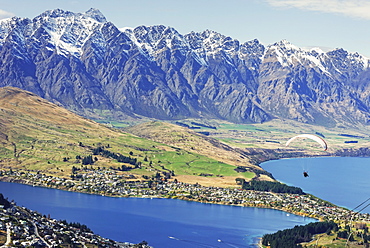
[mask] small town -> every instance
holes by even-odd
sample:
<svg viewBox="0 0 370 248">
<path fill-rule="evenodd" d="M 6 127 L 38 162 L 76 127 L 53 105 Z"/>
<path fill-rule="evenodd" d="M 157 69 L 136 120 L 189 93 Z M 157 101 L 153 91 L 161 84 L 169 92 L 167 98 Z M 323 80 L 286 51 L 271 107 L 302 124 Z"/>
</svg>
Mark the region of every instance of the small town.
<svg viewBox="0 0 370 248">
<path fill-rule="evenodd" d="M 121 243 L 95 235 L 89 228 L 82 224 L 76 223 L 68 223 L 65 221 L 52 219 L 35 211 L 30 210 L 24 207 L 19 207 L 12 202 L 4 201 L 10 206 L 0 205 L 0 233 L 3 233 L 2 237 L 6 237 L 6 240 L 1 239 L 2 247 L 60 247 L 60 245 L 68 247 L 116 247 L 127 248 L 129 247 L 146 248 L 150 247 L 144 241 L 138 244 Z"/>
<path fill-rule="evenodd" d="M 347 209 L 335 205 L 308 194 L 298 195 L 300 194 L 278 193 L 250 190 L 244 190 L 240 188 L 205 187 L 198 184 L 190 184 L 162 178 L 152 178 L 152 180 L 141 180 L 132 175 L 119 175 L 116 170 L 103 169 L 99 170 L 85 169 L 76 171 L 72 179 L 61 178 L 28 171 L 28 172 L 23 171 L 7 170 L 0 171 L 0 179 L 3 181 L 18 182 L 30 185 L 93 194 L 116 197 L 166 198 L 178 199 L 205 203 L 231 205 L 247 207 L 251 207 L 268 208 L 280 210 L 290 213 L 313 218 L 323 221 L 328 220 L 339 221 L 343 221 L 351 219 L 357 221 L 370 222 L 370 214 L 353 212 Z"/>
</svg>

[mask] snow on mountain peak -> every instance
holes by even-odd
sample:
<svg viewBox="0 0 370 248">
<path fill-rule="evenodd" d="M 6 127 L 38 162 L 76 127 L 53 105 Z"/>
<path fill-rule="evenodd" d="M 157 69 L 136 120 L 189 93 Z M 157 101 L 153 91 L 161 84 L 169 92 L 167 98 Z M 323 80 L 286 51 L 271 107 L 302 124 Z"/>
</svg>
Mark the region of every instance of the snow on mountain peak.
<svg viewBox="0 0 370 248">
<path fill-rule="evenodd" d="M 328 71 L 331 67 L 326 61 L 332 59 L 338 63 L 344 59 L 364 68 L 369 68 L 369 60 L 362 55 L 349 53 L 341 48 L 324 53 L 319 47 L 308 50 L 297 47 L 285 39 L 267 46 L 262 45 L 257 39 L 242 44 L 237 40 L 208 29 L 202 32 L 192 32 L 188 34 L 182 35 L 174 28 L 162 25 L 153 26 L 140 26 L 133 28 L 123 28 L 119 30 L 127 35 L 131 41 L 138 48 L 141 53 L 151 60 L 155 60 L 157 54 L 167 49 L 176 50 L 183 54 L 191 52 L 200 64 L 206 65 L 211 57 L 217 58 L 221 56 L 231 63 L 237 57 L 247 62 L 248 66 L 255 68 L 265 59 L 269 62 L 278 62 L 284 67 L 290 67 L 300 64 L 312 67 L 317 67 L 323 71 Z M 32 20 L 19 18 L 15 17 L 0 21 L 0 45 L 11 31 L 19 25 L 27 25 L 27 32 L 19 32 L 27 38 L 35 34 L 48 34 L 44 37 L 38 36 L 34 40 L 45 40 L 47 49 L 56 51 L 60 54 L 81 57 L 83 45 L 93 36 L 100 37 L 99 45 L 104 45 L 104 40 L 101 30 L 103 26 L 107 21 L 103 14 L 98 9 L 92 8 L 83 13 L 75 13 L 58 9 L 46 11 Z"/>
<path fill-rule="evenodd" d="M 103 22 L 102 23 L 107 21 L 105 17 L 100 11 L 101 10 L 99 10 L 95 8 L 90 8 L 89 10 L 85 12 L 85 15 L 90 17 L 94 19 L 99 22 Z"/>
<path fill-rule="evenodd" d="M 326 53 L 329 58 L 338 64 L 344 64 L 353 68 L 355 67 L 359 67 L 362 69 L 360 70 L 369 68 L 370 64 L 369 65 L 370 62 L 368 58 L 357 53 L 351 53 L 341 48 L 338 48 L 333 50 Z M 345 68 L 343 68 L 338 68 L 338 70 L 341 70 Z M 343 62 L 347 62 L 348 63 L 343 63 Z"/>
<path fill-rule="evenodd" d="M 11 34 L 13 30 L 15 30 L 19 27 L 23 27 L 28 25 L 31 21 L 27 18 L 13 17 L 9 18 L 8 18 L 0 20 L 0 46 L 4 43 L 9 34 Z M 22 28 L 12 34 L 16 35 L 14 34 L 16 33 L 21 32 L 26 32 L 25 30 L 21 31 Z"/>
<path fill-rule="evenodd" d="M 178 50 L 184 54 L 187 46 L 183 37 L 178 31 L 171 27 L 166 26 L 162 25 L 155 25 L 153 26 L 139 26 L 135 28 L 121 28 L 120 30 L 126 34 L 136 45 L 143 55 L 147 57 L 148 59 L 153 60 L 155 56 L 155 53 L 159 52 L 166 48 Z"/>
<path fill-rule="evenodd" d="M 68 55 L 66 54 L 71 54 L 77 57 L 81 55 L 81 50 L 83 45 L 93 33 L 100 29 L 102 25 L 107 21 L 98 9 L 91 9 L 84 13 L 75 13 L 58 9 L 54 9 L 45 12 L 33 19 L 35 29 L 42 28 L 51 36 L 51 42 L 57 49 L 58 53 Z"/>
<path fill-rule="evenodd" d="M 286 40 L 282 40 L 280 41 L 268 46 L 269 47 L 276 48 L 283 51 L 287 51 L 291 53 L 294 52 L 299 51 L 303 50 L 302 49 L 294 45 L 288 41 Z"/>
<path fill-rule="evenodd" d="M 315 68 L 319 69 L 322 73 L 330 74 L 328 69 L 325 65 L 326 55 L 321 49 L 317 48 L 311 49 L 311 50 L 299 48 L 286 40 L 281 41 L 268 46 L 266 51 L 265 58 L 269 57 L 268 61 L 274 58 L 280 63 L 282 67 L 293 67 L 297 65 L 303 65 L 308 67 Z"/>
<path fill-rule="evenodd" d="M 286 40 L 283 40 L 267 46 L 265 57 L 276 58 L 279 63 L 284 67 L 288 67 L 298 63 L 300 64 L 302 63 L 301 58 L 302 53 L 304 53 L 303 50 L 292 44 Z"/>
<path fill-rule="evenodd" d="M 303 50 L 313 53 L 319 54 L 323 54 L 326 52 L 320 47 L 310 47 L 306 48 L 302 48 Z"/>
<path fill-rule="evenodd" d="M 217 56 L 217 54 L 223 53 L 223 56 L 229 57 L 226 59 L 231 59 L 231 57 L 239 52 L 240 48 L 240 44 L 238 40 L 232 38 L 211 30 L 206 30 L 200 33 L 192 32 L 184 36 L 188 43 L 190 47 L 202 60 L 206 61 L 208 57 L 212 57 Z"/>
</svg>

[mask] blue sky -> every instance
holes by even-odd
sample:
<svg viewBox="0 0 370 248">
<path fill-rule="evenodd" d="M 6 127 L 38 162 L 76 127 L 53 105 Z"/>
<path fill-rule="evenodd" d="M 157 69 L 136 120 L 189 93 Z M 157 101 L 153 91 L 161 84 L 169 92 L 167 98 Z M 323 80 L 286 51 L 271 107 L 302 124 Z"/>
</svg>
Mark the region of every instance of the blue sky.
<svg viewBox="0 0 370 248">
<path fill-rule="evenodd" d="M 0 0 L 0 19 L 13 16 L 32 18 L 47 10 L 58 8 L 75 12 L 85 12 L 91 7 L 99 9 L 105 16 L 110 21 L 118 27 L 135 27 L 141 25 L 154 25 L 161 24 L 172 27 L 184 34 L 194 31 L 199 32 L 207 29 L 215 31 L 243 42 L 257 38 L 261 42 L 266 45 L 274 43 L 284 39 L 299 47 L 319 47 L 326 49 L 342 48 L 350 52 L 357 52 L 370 58 L 370 0 L 226 0 L 103 0 Z"/>
</svg>

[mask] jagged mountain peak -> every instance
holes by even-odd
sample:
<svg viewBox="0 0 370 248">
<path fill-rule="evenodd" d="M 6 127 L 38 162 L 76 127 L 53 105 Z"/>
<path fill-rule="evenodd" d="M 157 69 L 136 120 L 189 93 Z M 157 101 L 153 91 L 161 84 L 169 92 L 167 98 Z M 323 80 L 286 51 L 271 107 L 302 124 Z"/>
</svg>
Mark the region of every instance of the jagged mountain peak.
<svg viewBox="0 0 370 248">
<path fill-rule="evenodd" d="M 234 48 L 239 46 L 239 41 L 228 36 L 226 36 L 222 34 L 215 31 L 210 30 L 206 30 L 202 32 L 201 31 L 200 35 L 203 39 L 205 41 L 204 43 L 208 45 L 211 48 L 215 48 L 224 47 L 227 49 L 231 49 L 233 46 Z"/>
<path fill-rule="evenodd" d="M 84 13 L 76 13 L 59 9 L 55 9 L 46 11 L 33 19 L 33 27 L 35 33 L 47 33 L 50 38 L 48 40 L 50 49 L 56 49 L 59 54 L 67 55 L 73 55 L 77 57 L 81 56 L 81 50 L 84 44 L 89 38 L 93 34 L 99 31 L 102 26 L 106 21 L 106 20 L 99 10 L 95 9 L 91 9 Z"/>
<path fill-rule="evenodd" d="M 327 52 L 327 54 L 328 56 L 333 57 L 341 58 L 343 59 L 349 57 L 356 58 L 360 60 L 365 60 L 368 58 L 362 55 L 357 52 L 352 53 L 347 51 L 342 48 L 337 48 Z"/>
<path fill-rule="evenodd" d="M 225 45 L 225 43 L 235 43 L 239 46 L 239 41 L 228 36 L 226 36 L 222 34 L 215 31 L 210 30 L 206 30 L 201 32 L 191 32 L 185 35 L 185 36 L 188 41 L 192 41 L 196 40 L 201 41 L 207 47 L 212 49 L 219 48 Z M 191 47 L 191 48 L 195 49 L 199 48 L 199 44 Z"/>
<path fill-rule="evenodd" d="M 70 28 L 72 27 L 91 30 L 91 28 L 97 25 L 102 25 L 106 20 L 99 10 L 95 9 L 91 9 L 84 13 L 75 13 L 70 11 L 66 11 L 59 9 L 55 9 L 53 10 L 49 10 L 34 18 L 32 21 L 35 27 L 35 28 L 44 27 L 51 31 L 60 33 L 65 32 L 72 31 L 70 32 L 76 31 L 76 29 L 72 30 Z"/>
<path fill-rule="evenodd" d="M 248 41 L 243 44 L 247 44 L 249 46 L 263 46 L 263 45 L 258 39 L 255 39 Z"/>
<path fill-rule="evenodd" d="M 49 17 L 53 18 L 58 17 L 71 15 L 75 15 L 75 13 L 61 9 L 57 8 L 58 9 L 53 9 L 44 11 L 44 12 L 34 18 L 37 19 L 41 19 L 39 18 Z"/>
<path fill-rule="evenodd" d="M 34 92 L 47 99 L 87 116 L 96 118 L 97 113 L 108 113 L 113 118 L 118 119 L 122 116 L 143 116 L 166 119 L 195 118 L 202 117 L 219 118 L 237 122 L 262 122 L 274 117 L 296 119 L 305 122 L 334 122 L 338 119 L 361 123 L 370 123 L 370 99 L 368 78 L 369 72 L 369 60 L 357 53 L 350 53 L 341 48 L 328 52 L 300 48 L 285 40 L 265 46 L 257 39 L 241 43 L 236 39 L 211 30 L 181 34 L 176 29 L 164 25 L 140 26 L 133 28 L 117 29 L 112 23 L 108 22 L 99 10 L 93 8 L 83 13 L 75 13 L 58 9 L 46 11 L 33 19 L 11 18 L 0 22 L 0 86 L 14 86 Z M 362 87 L 353 86 L 354 82 Z"/>
<path fill-rule="evenodd" d="M 9 18 L 8 18 L 0 20 L 0 45 L 1 45 L 11 32 L 16 29 L 20 27 L 22 29 L 24 29 L 24 27 L 31 23 L 31 20 L 27 18 L 13 17 Z"/>
<path fill-rule="evenodd" d="M 88 16 L 89 16 L 99 22 L 103 22 L 102 23 L 107 21 L 105 17 L 101 12 L 101 11 L 95 8 L 90 8 L 89 10 L 84 13 Z"/>
<path fill-rule="evenodd" d="M 287 40 L 283 40 L 267 46 L 265 57 L 268 58 L 274 58 L 284 67 L 290 67 L 298 65 L 304 65 L 309 66 L 313 68 L 317 68 L 326 73 L 331 71 L 332 73 L 334 69 L 343 68 L 343 62 L 346 61 L 352 66 L 357 65 L 363 69 L 366 69 L 369 65 L 369 59 L 357 53 L 351 53 L 347 51 L 342 48 L 335 49 L 327 52 L 322 51 L 320 48 L 305 49 L 294 45 Z"/>
<path fill-rule="evenodd" d="M 239 52 L 241 47 L 240 42 L 236 39 L 232 39 L 231 37 L 223 35 L 215 31 L 209 30 L 208 29 L 202 32 L 192 32 L 184 36 L 188 43 L 190 47 L 197 55 L 201 60 L 203 64 L 207 62 L 207 56 L 208 58 L 221 56 L 230 60 L 232 56 L 237 56 Z"/>
<path fill-rule="evenodd" d="M 22 21 L 28 18 L 24 18 L 13 16 L 15 17 L 11 17 L 3 19 L 0 20 L 0 26 L 3 27 L 15 27 L 15 25 L 18 25 L 20 21 Z"/>
<path fill-rule="evenodd" d="M 303 49 L 299 48 L 299 47 L 294 45 L 290 42 L 284 39 L 278 42 L 271 44 L 267 46 L 267 49 L 276 49 L 283 52 L 289 54 L 287 55 L 291 55 L 298 52 L 300 53 L 304 51 Z"/>
<path fill-rule="evenodd" d="M 352 70 L 351 71 L 356 73 L 357 74 L 361 72 L 363 70 L 370 68 L 370 60 L 366 57 L 356 52 L 355 53 L 351 53 L 347 51 L 342 48 L 338 48 L 333 50 L 326 53 L 327 57 L 331 60 L 336 69 L 342 72 L 348 72 L 348 70 Z"/>
<path fill-rule="evenodd" d="M 226 36 L 220 33 L 213 30 L 205 29 L 207 30 L 205 30 L 201 32 L 198 33 L 204 38 L 206 38 L 216 40 L 221 40 L 226 38 Z"/>
<path fill-rule="evenodd" d="M 184 53 L 188 50 L 187 45 L 182 35 L 175 29 L 171 27 L 163 25 L 143 26 L 144 25 L 133 28 L 129 28 L 119 29 L 123 32 L 129 37 L 138 48 L 140 52 L 150 60 L 154 60 L 157 53 L 163 50 L 168 49 L 177 49 Z"/>
<path fill-rule="evenodd" d="M 239 51 L 239 57 L 244 60 L 248 60 L 251 61 L 249 68 L 252 70 L 256 70 L 261 63 L 263 59 L 265 53 L 266 47 L 257 39 L 253 39 L 255 40 L 248 41 L 242 44 L 241 45 Z"/>
<path fill-rule="evenodd" d="M 280 47 L 288 46 L 292 46 L 293 44 L 287 40 L 285 39 L 283 39 L 279 41 L 272 44 L 274 46 L 282 46 Z"/>
<path fill-rule="evenodd" d="M 182 37 L 182 36 L 178 31 L 171 27 L 163 25 L 145 26 L 142 25 L 135 28 L 127 29 L 123 31 L 128 33 L 133 37 L 134 37 L 137 43 L 140 44 L 147 43 L 145 44 L 149 44 L 152 46 L 156 46 L 154 45 L 163 39 L 171 39 L 175 37 L 183 38 Z"/>
<path fill-rule="evenodd" d="M 93 19 L 98 22 L 106 22 L 106 19 L 104 15 L 99 10 L 95 8 L 91 8 L 84 13 L 78 13 L 70 11 L 57 8 L 57 9 L 48 10 L 37 16 L 34 19 L 35 22 L 42 20 L 48 20 L 58 18 L 65 18 L 69 21 L 71 17 L 85 19 L 85 18 L 89 18 Z"/>
<path fill-rule="evenodd" d="M 300 64 L 304 64 L 313 59 L 311 54 L 303 49 L 296 46 L 286 40 L 281 40 L 281 41 L 268 45 L 265 51 L 265 56 L 264 54 L 265 59 L 269 62 L 277 61 L 283 67 L 290 67 L 295 66 Z"/>
<path fill-rule="evenodd" d="M 253 39 L 242 44 L 241 47 L 241 53 L 246 54 L 248 54 L 252 56 L 257 56 L 255 55 L 262 57 L 265 51 L 266 47 L 257 39 Z"/>
<path fill-rule="evenodd" d="M 316 56 L 316 57 L 327 53 L 324 51 L 319 47 L 311 47 L 309 48 L 302 48 L 314 56 Z"/>
</svg>

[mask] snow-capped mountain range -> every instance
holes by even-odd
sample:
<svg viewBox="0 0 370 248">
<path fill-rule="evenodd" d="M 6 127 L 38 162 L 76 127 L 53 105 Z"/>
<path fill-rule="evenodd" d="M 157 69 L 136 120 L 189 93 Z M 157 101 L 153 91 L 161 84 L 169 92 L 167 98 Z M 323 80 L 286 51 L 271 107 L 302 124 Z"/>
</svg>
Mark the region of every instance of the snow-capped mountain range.
<svg viewBox="0 0 370 248">
<path fill-rule="evenodd" d="M 108 22 L 98 9 L 91 9 L 84 13 L 77 13 L 56 9 L 42 13 L 33 19 L 14 17 L 0 21 L 0 86 L 14 86 L 36 93 L 40 96 L 80 114 L 92 118 L 108 118 L 119 119 L 128 116 L 143 116 L 161 119 L 177 119 L 193 117 L 217 118 L 242 123 L 267 121 L 273 118 L 286 118 L 308 123 L 333 126 L 339 123 L 368 124 L 370 120 L 370 64 L 369 59 L 357 53 L 350 53 L 342 49 L 324 52 L 319 49 L 306 50 L 297 47 L 285 40 L 266 46 L 255 40 L 240 43 L 239 41 L 210 30 L 196 33 L 181 34 L 173 28 L 161 25 L 119 29 L 112 23 Z"/>
</svg>

